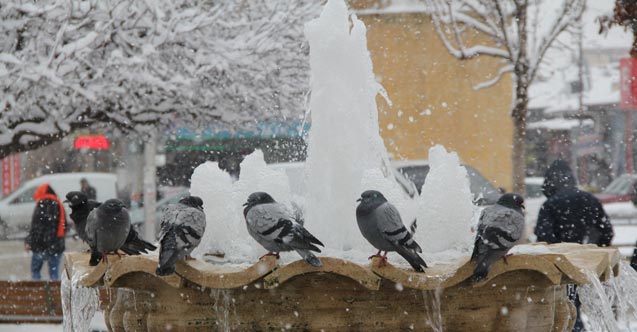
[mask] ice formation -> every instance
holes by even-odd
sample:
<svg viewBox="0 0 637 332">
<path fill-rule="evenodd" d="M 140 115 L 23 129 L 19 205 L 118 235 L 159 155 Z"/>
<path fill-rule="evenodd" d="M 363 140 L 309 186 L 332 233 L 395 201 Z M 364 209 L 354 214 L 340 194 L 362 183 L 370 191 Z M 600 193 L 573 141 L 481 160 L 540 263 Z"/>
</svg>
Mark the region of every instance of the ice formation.
<svg viewBox="0 0 637 332">
<path fill-rule="evenodd" d="M 418 212 L 419 224 L 424 228 L 416 233 L 416 238 L 425 253 L 454 258 L 460 253 L 469 253 L 474 235 L 471 230 L 477 209 L 472 203 L 473 197 L 470 191 L 468 175 L 466 170 L 460 163 L 458 155 L 454 152 L 448 152 L 441 146 L 434 146 L 429 151 L 430 170 L 423 186 L 420 197 L 420 206 Z"/>
<path fill-rule="evenodd" d="M 63 315 L 63 328 L 64 332 L 82 331 L 88 331 L 91 321 L 99 306 L 99 300 L 97 292 L 97 288 L 86 288 L 79 285 L 79 281 L 81 278 L 80 272 L 76 272 L 69 281 L 67 273 L 63 271 L 61 281 L 61 295 Z"/>
<path fill-rule="evenodd" d="M 312 126 L 309 134 L 308 155 L 306 163 L 307 197 L 307 222 L 314 225 L 320 224 L 316 235 L 329 247 L 346 251 L 364 245 L 364 240 L 360 234 L 355 221 L 356 200 L 362 191 L 361 180 L 366 170 L 379 169 L 387 177 L 390 173 L 387 155 L 379 130 L 376 96 L 385 91 L 375 80 L 370 56 L 367 49 L 366 26 L 354 15 L 350 15 L 343 0 L 329 0 L 325 6 L 320 17 L 306 24 L 305 33 L 310 45 L 311 91 L 310 109 Z"/>
<path fill-rule="evenodd" d="M 191 179 L 190 193 L 203 199 L 207 223 L 207 228 L 200 246 L 192 253 L 197 257 L 201 257 L 207 253 L 225 253 L 225 261 L 232 262 L 252 262 L 265 253 L 265 249 L 261 248 L 250 236 L 247 231 L 243 214 L 243 205 L 251 193 L 258 191 L 267 191 L 275 200 L 289 205 L 291 196 L 287 176 L 282 172 L 268 168 L 263 158 L 263 154 L 259 149 L 245 158 L 241 165 L 241 172 L 240 179 L 234 183 L 229 174 L 219 168 L 216 162 L 206 162 L 196 168 Z"/>
</svg>

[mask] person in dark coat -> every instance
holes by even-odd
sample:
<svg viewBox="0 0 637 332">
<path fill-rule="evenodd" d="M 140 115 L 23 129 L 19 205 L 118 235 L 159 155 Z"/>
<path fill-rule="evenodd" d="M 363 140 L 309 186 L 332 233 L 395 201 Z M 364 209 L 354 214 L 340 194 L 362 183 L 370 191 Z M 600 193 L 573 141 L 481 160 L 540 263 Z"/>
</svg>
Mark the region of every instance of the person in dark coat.
<svg viewBox="0 0 637 332">
<path fill-rule="evenodd" d="M 44 184 L 37 188 L 34 194 L 36 205 L 32 218 L 32 224 L 28 235 L 25 240 L 25 249 L 32 251 L 31 270 L 33 280 L 41 280 L 41 274 L 40 272 L 45 261 L 47 262 L 49 274 L 51 280 L 59 280 L 59 267 L 61 258 L 65 248 L 66 218 L 64 206 L 52 188 L 48 184 Z"/>
<path fill-rule="evenodd" d="M 84 193 L 88 196 L 88 199 L 96 200 L 96 189 L 89 184 L 86 178 L 82 178 L 80 181 L 81 188 L 80 191 Z"/>
<path fill-rule="evenodd" d="M 598 199 L 591 194 L 577 189 L 575 179 L 568 163 L 562 160 L 555 160 L 546 172 L 542 190 L 547 199 L 540 209 L 535 230 L 536 240 L 551 243 L 569 242 L 582 243 L 591 243 L 601 246 L 609 246 L 614 234 L 610 221 Z"/>
<path fill-rule="evenodd" d="M 539 212 L 535 233 L 537 240 L 549 243 L 571 242 L 580 243 L 591 243 L 601 246 L 609 246 L 614 235 L 612 225 L 599 200 L 591 194 L 580 190 L 576 186 L 576 180 L 567 162 L 562 160 L 555 160 L 546 172 L 542 190 L 547 199 L 543 204 Z M 575 305 L 577 310 L 577 316 L 573 331 L 583 331 L 584 327 L 580 317 L 580 302 L 575 285 L 570 285 L 567 289 L 568 295 Z"/>
</svg>

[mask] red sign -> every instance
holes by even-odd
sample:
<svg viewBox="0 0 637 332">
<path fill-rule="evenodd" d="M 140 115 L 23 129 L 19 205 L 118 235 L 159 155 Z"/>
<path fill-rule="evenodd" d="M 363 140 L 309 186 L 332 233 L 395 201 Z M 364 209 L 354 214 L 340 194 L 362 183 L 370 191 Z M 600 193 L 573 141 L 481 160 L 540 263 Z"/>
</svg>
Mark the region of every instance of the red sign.
<svg viewBox="0 0 637 332">
<path fill-rule="evenodd" d="M 637 110 L 637 59 L 633 58 L 624 58 L 620 60 L 620 76 L 621 98 L 621 102 L 620 104 L 622 109 L 628 109 Z"/>
<path fill-rule="evenodd" d="M 93 136 L 81 136 L 77 137 L 74 143 L 74 148 L 77 149 L 102 150 L 109 149 L 110 143 L 106 137 L 102 135 L 95 135 Z"/>
<path fill-rule="evenodd" d="M 15 154 L 4 158 L 1 162 L 2 190 L 2 196 L 6 196 L 19 187 L 21 183 L 21 158 L 19 154 Z"/>
</svg>

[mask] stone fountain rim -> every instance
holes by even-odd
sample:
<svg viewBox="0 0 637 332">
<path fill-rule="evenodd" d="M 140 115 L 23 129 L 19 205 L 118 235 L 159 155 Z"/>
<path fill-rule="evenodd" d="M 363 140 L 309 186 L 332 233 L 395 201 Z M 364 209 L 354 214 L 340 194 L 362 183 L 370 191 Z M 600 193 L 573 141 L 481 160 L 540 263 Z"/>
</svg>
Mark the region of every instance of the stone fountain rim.
<svg viewBox="0 0 637 332">
<path fill-rule="evenodd" d="M 333 273 L 350 279 L 370 290 L 379 290 L 383 278 L 403 287 L 421 290 L 430 290 L 453 287 L 470 278 L 475 264 L 466 258 L 450 264 L 437 264 L 430 267 L 424 273 L 398 268 L 390 264 L 379 268 L 377 259 L 372 260 L 369 265 L 362 265 L 342 259 L 330 257 L 321 257 L 322 267 L 313 267 L 301 260 L 280 266 L 275 258 L 267 257 L 246 268 L 238 268 L 196 260 L 179 262 L 176 267 L 176 273 L 166 277 L 155 276 L 157 257 L 148 255 L 123 257 L 109 256 L 109 264 L 101 263 L 95 267 L 88 267 L 89 254 L 85 253 L 65 253 L 65 270 L 70 280 L 76 280 L 82 287 L 93 287 L 102 284 L 108 287 L 117 287 L 116 282 L 126 275 L 133 273 L 144 273 L 152 275 L 175 288 L 186 287 L 186 281 L 206 288 L 219 289 L 229 289 L 247 286 L 262 279 L 264 288 L 275 288 L 294 277 L 310 273 Z M 486 280 L 475 284 L 474 287 L 482 287 L 500 275 L 519 270 L 530 270 L 544 275 L 549 283 L 556 285 L 573 283 L 586 284 L 590 282 L 585 270 L 591 270 L 602 282 L 618 274 L 621 257 L 618 249 L 568 243 L 548 245 L 540 243 L 535 245 L 545 246 L 551 253 L 539 254 L 518 254 L 508 257 L 506 264 L 502 259 L 494 263 Z"/>
</svg>

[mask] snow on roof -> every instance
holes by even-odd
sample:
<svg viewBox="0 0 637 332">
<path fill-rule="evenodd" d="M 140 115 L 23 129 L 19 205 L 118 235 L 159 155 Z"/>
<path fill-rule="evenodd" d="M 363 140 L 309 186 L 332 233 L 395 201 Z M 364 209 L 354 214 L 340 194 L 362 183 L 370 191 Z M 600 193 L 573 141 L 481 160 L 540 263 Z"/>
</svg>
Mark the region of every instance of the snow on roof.
<svg viewBox="0 0 637 332">
<path fill-rule="evenodd" d="M 374 8 L 359 9 L 354 11 L 356 14 L 363 15 L 385 14 L 408 13 L 425 13 L 430 11 L 424 1 L 420 0 L 393 0 L 386 6 L 381 8 L 377 6 Z"/>
<path fill-rule="evenodd" d="M 589 119 L 581 120 L 574 119 L 554 118 L 535 122 L 527 124 L 527 129 L 537 129 L 560 130 L 568 130 L 579 127 L 589 126 L 593 126 L 594 124 L 593 120 Z"/>
<path fill-rule="evenodd" d="M 529 92 L 530 96 L 529 108 L 534 109 L 538 108 L 543 109 L 545 114 L 568 111 L 575 111 L 579 109 L 579 93 L 571 93 L 568 83 L 576 81 L 577 75 L 572 73 L 572 68 L 566 68 L 563 72 L 557 73 L 545 81 L 536 81 L 531 87 Z M 585 77 L 585 88 L 583 102 L 585 106 L 614 105 L 619 104 L 621 95 L 619 85 L 620 80 L 618 63 L 611 63 L 604 66 L 588 66 Z"/>
</svg>

